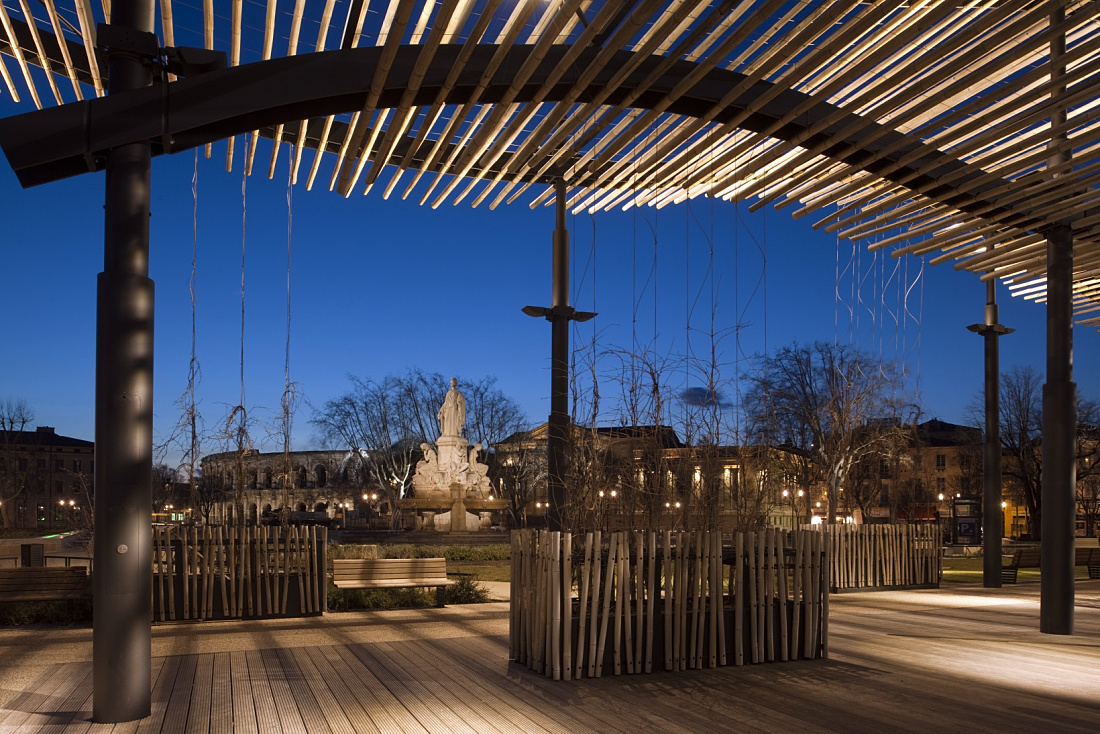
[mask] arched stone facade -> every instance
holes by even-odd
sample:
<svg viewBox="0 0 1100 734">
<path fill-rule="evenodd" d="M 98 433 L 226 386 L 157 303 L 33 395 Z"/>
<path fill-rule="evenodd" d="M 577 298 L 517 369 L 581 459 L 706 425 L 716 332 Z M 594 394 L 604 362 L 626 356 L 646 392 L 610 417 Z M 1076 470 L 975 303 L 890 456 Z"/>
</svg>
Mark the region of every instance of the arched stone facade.
<svg viewBox="0 0 1100 734">
<path fill-rule="evenodd" d="M 245 524 L 257 524 L 267 514 L 285 508 L 291 511 L 320 513 L 343 524 L 355 525 L 360 518 L 378 516 L 379 509 L 376 505 L 369 511 L 358 506 L 365 504 L 360 498 L 367 489 L 349 480 L 343 468 L 348 452 L 343 450 L 293 451 L 287 456 L 282 452 L 250 453 L 242 458 L 235 451 L 208 455 L 201 460 L 204 484 L 211 488 L 210 496 L 219 498 L 207 509 L 207 520 L 212 523 L 231 523 L 238 513 L 244 513 Z M 237 487 L 239 475 L 244 477 L 238 500 Z M 283 476 L 289 476 L 288 486 L 284 488 Z"/>
</svg>

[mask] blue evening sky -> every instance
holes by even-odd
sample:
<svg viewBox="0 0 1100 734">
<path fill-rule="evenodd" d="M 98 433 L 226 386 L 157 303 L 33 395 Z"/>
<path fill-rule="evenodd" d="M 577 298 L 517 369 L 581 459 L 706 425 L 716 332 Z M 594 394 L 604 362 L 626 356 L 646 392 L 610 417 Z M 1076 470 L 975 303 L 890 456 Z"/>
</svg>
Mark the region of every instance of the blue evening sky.
<svg viewBox="0 0 1100 734">
<path fill-rule="evenodd" d="M 240 140 L 233 173 L 225 172 L 225 143 L 215 145 L 212 159 L 198 158 L 197 356 L 201 365 L 198 409 L 212 432 L 239 400 L 241 341 L 241 249 L 245 247 L 244 403 L 262 423 L 277 413 L 284 382 L 288 229 L 292 248 L 290 371 L 307 400 L 317 407 L 348 388 L 347 375 L 378 378 L 411 368 L 470 377 L 495 375 L 501 390 L 519 403 L 532 423 L 544 421 L 548 411 L 550 324 L 521 314 L 523 305 L 549 305 L 552 209 L 529 209 L 530 196 L 495 211 L 447 203 L 437 210 L 417 204 L 423 182 L 408 201 L 380 196 L 389 173 L 370 195 L 345 199 L 326 190 L 332 162 L 324 162 L 314 191 L 303 188 L 312 153 L 307 151 L 302 178 L 287 206 L 287 149 L 281 153 L 274 181 L 265 177 L 271 145 L 260 142 L 255 174 L 242 186 Z M 745 358 L 795 342 L 836 340 L 906 364 L 926 415 L 960 423 L 982 380 L 982 340 L 964 327 L 981 320 L 986 290 L 975 276 L 910 258 L 895 260 L 812 229 L 813 216 L 794 221 L 790 209 L 752 213 L 724 202 L 697 200 L 688 205 L 569 217 L 573 248 L 573 298 L 576 308 L 600 312 L 596 321 L 578 327 L 577 338 L 604 353 L 649 344 L 668 361 L 670 393 L 700 384 L 676 361 L 681 354 L 707 355 L 712 312 L 725 379 L 750 369 Z M 7 165 L 0 166 L 4 316 L 1 322 L 0 396 L 26 399 L 42 424 L 75 437 L 93 439 L 96 274 L 102 269 L 102 172 L 23 191 Z M 191 345 L 191 302 L 188 290 L 195 226 L 194 152 L 154 159 L 150 274 L 156 283 L 155 434 L 162 439 L 179 419 Z M 1002 369 L 1027 363 L 1044 370 L 1044 308 L 1009 296 L 1000 287 L 1002 322 L 1018 331 L 1002 340 Z M 1082 394 L 1093 396 L 1100 345 L 1094 330 L 1076 330 L 1075 376 Z M 302 404 L 295 417 L 294 449 L 314 446 L 310 405 Z M 612 395 L 614 358 L 602 357 L 603 395 Z M 9 98 L 0 99 L 0 115 L 13 114 Z M 604 419 L 615 420 L 614 410 L 605 404 Z"/>
</svg>

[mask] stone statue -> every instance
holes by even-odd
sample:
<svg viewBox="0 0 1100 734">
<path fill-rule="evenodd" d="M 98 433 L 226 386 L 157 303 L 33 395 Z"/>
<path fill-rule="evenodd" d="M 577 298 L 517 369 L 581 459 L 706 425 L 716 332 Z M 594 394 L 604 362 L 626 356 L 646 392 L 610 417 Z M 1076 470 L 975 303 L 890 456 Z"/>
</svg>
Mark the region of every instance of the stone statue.
<svg viewBox="0 0 1100 734">
<path fill-rule="evenodd" d="M 465 424 L 466 412 L 465 398 L 457 388 L 457 379 L 452 377 L 450 383 L 450 388 L 446 394 L 444 402 L 437 414 L 441 429 L 441 436 L 461 436 Z"/>
</svg>

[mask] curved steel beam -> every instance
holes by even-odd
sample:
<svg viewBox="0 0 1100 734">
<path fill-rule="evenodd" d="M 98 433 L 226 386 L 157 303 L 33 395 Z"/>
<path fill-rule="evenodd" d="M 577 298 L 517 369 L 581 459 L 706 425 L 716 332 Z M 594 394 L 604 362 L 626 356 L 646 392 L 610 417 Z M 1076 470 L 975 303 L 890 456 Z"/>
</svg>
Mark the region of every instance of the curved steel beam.
<svg viewBox="0 0 1100 734">
<path fill-rule="evenodd" d="M 370 47 L 285 57 L 227 69 L 140 90 L 49 108 L 0 120 L 0 145 L 24 187 L 102 169 L 106 151 L 139 140 L 153 140 L 154 155 L 178 152 L 241 133 L 287 123 L 296 130 L 298 121 L 361 110 L 382 48 Z M 808 145 L 823 144 L 823 154 L 923 192 L 923 196 L 963 211 L 982 211 L 983 218 L 994 221 L 1020 215 L 982 195 L 1004 183 L 997 181 L 965 193 L 935 180 L 969 165 L 892 129 L 872 136 L 882 127 L 845 112 L 828 128 L 804 141 Z M 729 70 L 714 69 L 668 107 L 668 113 L 699 117 L 713 108 L 745 76 Z M 407 87 L 421 47 L 401 47 L 381 93 L 378 108 L 396 106 Z M 458 56 L 460 45 L 440 46 L 413 103 L 431 105 Z M 489 45 L 477 47 L 445 102 L 459 105 L 469 98 L 498 47 Z M 742 122 L 743 129 L 760 132 L 811 97 L 787 89 Z M 479 101 L 490 104 L 502 98 L 533 47 L 517 46 L 510 49 Z M 696 65 L 679 60 L 632 103 L 643 110 L 657 105 Z M 838 109 L 825 101 L 813 101 L 808 112 L 771 134 L 789 141 Z M 644 58 L 605 103 L 614 105 L 639 86 L 663 58 Z M 550 102 L 561 100 L 599 49 L 586 49 L 544 100 Z M 529 101 L 568 49 L 555 46 L 515 101 Z M 578 99 L 586 102 L 635 56 L 632 51 L 619 51 Z M 716 116 L 717 123 L 728 121 L 773 87 L 769 82 L 758 82 Z M 391 153 L 391 163 L 402 159 L 412 141 L 408 138 Z M 833 131 L 863 128 L 858 136 L 833 137 Z M 587 172 L 569 183 L 583 187 L 596 172 Z M 412 162 L 419 166 L 428 152 L 413 151 Z M 895 167 L 896 160 L 913 156 L 909 164 Z M 315 148 L 319 137 L 307 133 L 307 139 Z M 986 173 L 974 167 L 973 175 Z"/>
</svg>

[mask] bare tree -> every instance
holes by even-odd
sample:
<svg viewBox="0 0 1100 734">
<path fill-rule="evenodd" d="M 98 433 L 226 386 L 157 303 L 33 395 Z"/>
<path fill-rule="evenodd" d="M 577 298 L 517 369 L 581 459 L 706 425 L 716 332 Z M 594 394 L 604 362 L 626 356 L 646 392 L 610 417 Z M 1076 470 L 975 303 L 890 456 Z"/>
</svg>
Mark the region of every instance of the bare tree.
<svg viewBox="0 0 1100 734">
<path fill-rule="evenodd" d="M 1100 519 L 1100 473 L 1097 469 L 1097 464 L 1100 460 L 1100 426 L 1082 426 L 1080 430 L 1083 439 L 1082 444 L 1085 455 L 1079 457 L 1077 467 L 1077 501 L 1084 521 L 1086 537 L 1095 537 Z"/>
<path fill-rule="evenodd" d="M 901 404 L 897 397 L 902 389 L 900 372 L 894 365 L 880 361 L 851 347 L 818 342 L 810 346 L 791 346 L 763 359 L 758 371 L 750 378 L 751 388 L 748 403 L 774 423 L 793 422 L 810 442 L 808 450 L 821 469 L 828 489 L 828 520 L 835 523 L 839 495 L 854 464 L 863 457 L 882 451 L 889 432 L 886 428 L 904 423 L 900 418 Z"/>
<path fill-rule="evenodd" d="M 1011 460 L 1004 462 L 1003 473 L 1018 490 L 1028 510 L 1031 538 L 1041 540 L 1042 486 L 1042 378 L 1036 370 L 1029 366 L 1018 366 L 1001 376 L 1000 414 L 1002 447 Z M 1096 470 L 1094 461 L 1085 461 L 1095 450 L 1095 441 L 1091 427 L 1100 417 L 1100 407 L 1094 402 L 1078 396 L 1077 415 L 1076 448 L 1078 495 L 1082 485 Z"/>
<path fill-rule="evenodd" d="M 24 493 L 35 479 L 35 468 L 30 459 L 25 431 L 33 423 L 35 416 L 33 409 L 22 399 L 4 398 L 0 403 L 0 519 L 4 528 L 12 527 L 11 513 L 15 505 L 15 501 Z"/>
<path fill-rule="evenodd" d="M 162 508 L 174 501 L 175 497 L 175 486 L 177 478 L 177 471 L 164 462 L 153 464 L 152 471 L 152 480 L 151 485 L 152 501 L 154 508 Z"/>
</svg>

